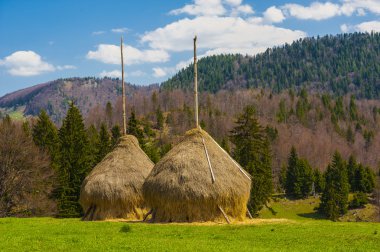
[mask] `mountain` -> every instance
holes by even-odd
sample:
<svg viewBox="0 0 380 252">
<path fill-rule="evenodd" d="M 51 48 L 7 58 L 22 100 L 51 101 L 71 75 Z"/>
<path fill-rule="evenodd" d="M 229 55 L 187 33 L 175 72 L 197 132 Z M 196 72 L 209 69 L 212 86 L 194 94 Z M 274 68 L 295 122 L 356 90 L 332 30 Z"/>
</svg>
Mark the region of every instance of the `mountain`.
<svg viewBox="0 0 380 252">
<path fill-rule="evenodd" d="M 203 91 L 216 92 L 222 89 L 251 88 L 263 87 L 272 89 L 276 94 L 285 89 L 306 86 L 310 89 L 331 93 L 338 96 L 353 92 L 359 98 L 380 98 L 380 33 L 353 33 L 340 35 L 301 39 L 292 43 L 279 47 L 268 49 L 264 52 L 255 56 L 227 55 L 209 56 L 199 60 L 198 67 L 199 89 Z M 178 88 L 191 90 L 193 81 L 193 66 L 191 65 L 180 71 L 168 80 L 162 83 L 161 88 L 170 90 Z"/>
<path fill-rule="evenodd" d="M 25 115 L 37 115 L 41 109 L 45 109 L 55 122 L 59 122 L 64 117 L 69 105 L 69 101 L 73 101 L 80 109 L 85 116 L 94 106 L 104 106 L 109 101 L 114 104 L 121 95 L 121 82 L 119 79 L 105 78 L 98 78 L 88 77 L 86 78 L 76 78 L 60 79 L 46 83 L 41 84 L 14 92 L 6 95 L 0 98 L 0 108 L 7 109 L 15 109 L 22 106 L 25 107 L 24 112 Z M 137 93 L 141 93 L 148 92 L 152 89 L 158 89 L 158 85 L 142 86 L 137 86 L 126 83 L 126 90 L 127 98 L 133 96 Z"/>
</svg>

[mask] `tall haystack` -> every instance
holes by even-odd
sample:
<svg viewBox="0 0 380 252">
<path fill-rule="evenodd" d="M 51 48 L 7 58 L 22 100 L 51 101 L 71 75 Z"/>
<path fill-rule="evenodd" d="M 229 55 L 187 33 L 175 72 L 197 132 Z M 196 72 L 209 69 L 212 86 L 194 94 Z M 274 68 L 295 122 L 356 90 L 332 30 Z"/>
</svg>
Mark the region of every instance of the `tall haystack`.
<svg viewBox="0 0 380 252">
<path fill-rule="evenodd" d="M 183 141 L 177 145 L 164 156 L 155 166 L 147 178 L 143 186 L 143 194 L 146 202 L 152 209 L 152 221 L 157 222 L 181 222 L 204 221 L 213 221 L 229 217 L 234 219 L 241 220 L 244 218 L 247 212 L 247 203 L 249 198 L 251 182 L 249 175 L 217 144 L 209 134 L 201 129 L 197 128 L 187 132 Z"/>
<path fill-rule="evenodd" d="M 85 179 L 82 185 L 80 197 L 80 203 L 84 209 L 85 215 L 82 219 L 89 220 L 98 220 L 116 218 L 142 219 L 145 208 L 142 192 L 142 186 L 145 179 L 153 168 L 154 164 L 139 146 L 138 141 L 134 136 L 127 135 L 120 138 L 120 142 L 113 151 L 108 154 L 91 172 Z"/>
</svg>

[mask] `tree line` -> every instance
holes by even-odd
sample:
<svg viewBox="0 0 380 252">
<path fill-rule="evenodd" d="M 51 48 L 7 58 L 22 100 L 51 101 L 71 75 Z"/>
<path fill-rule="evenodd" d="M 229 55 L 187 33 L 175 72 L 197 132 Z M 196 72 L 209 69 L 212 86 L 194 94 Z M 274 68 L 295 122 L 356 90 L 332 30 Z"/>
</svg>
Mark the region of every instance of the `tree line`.
<svg viewBox="0 0 380 252">
<path fill-rule="evenodd" d="M 263 53 L 254 56 L 232 55 L 209 56 L 199 60 L 198 67 L 199 89 L 203 91 L 216 92 L 222 89 L 251 88 L 270 88 L 273 92 L 278 93 L 285 89 L 302 87 L 306 86 L 315 90 L 332 92 L 336 97 L 353 91 L 358 97 L 371 99 L 380 97 L 380 67 L 378 62 L 380 43 L 380 33 L 353 33 L 349 34 L 340 34 L 333 36 L 329 35 L 321 37 L 304 38 L 283 46 L 268 49 Z M 193 78 L 193 68 L 192 65 L 180 71 L 171 78 L 161 84 L 161 89 L 191 89 Z"/>
</svg>

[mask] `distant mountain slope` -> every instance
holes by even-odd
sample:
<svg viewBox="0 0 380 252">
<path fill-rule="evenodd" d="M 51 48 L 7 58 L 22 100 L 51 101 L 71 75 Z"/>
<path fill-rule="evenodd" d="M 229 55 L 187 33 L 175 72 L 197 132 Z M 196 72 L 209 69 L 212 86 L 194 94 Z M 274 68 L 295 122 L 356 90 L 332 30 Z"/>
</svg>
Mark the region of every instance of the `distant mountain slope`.
<svg viewBox="0 0 380 252">
<path fill-rule="evenodd" d="M 253 57 L 238 55 L 223 55 L 206 57 L 199 60 L 198 66 L 199 86 L 201 91 L 216 92 L 221 89 L 256 87 L 267 87 L 277 92 L 287 88 L 308 85 L 317 90 L 329 91 L 337 95 L 341 95 L 350 92 L 356 93 L 358 97 L 367 98 L 380 98 L 380 33 L 353 33 L 322 37 L 301 39 L 293 43 L 268 50 Z M 162 89 L 173 89 L 178 88 L 187 89 L 192 88 L 193 76 L 193 66 L 189 66 L 178 73 L 168 80 L 162 83 Z"/>
<path fill-rule="evenodd" d="M 70 100 L 73 100 L 85 116 L 91 108 L 97 105 L 104 106 L 109 101 L 114 104 L 119 96 L 121 96 L 121 81 L 117 79 L 105 78 L 101 79 L 88 77 L 89 78 L 78 78 L 60 79 L 17 91 L 6 95 L 0 98 L 0 108 L 16 108 L 21 106 L 25 106 L 24 114 L 29 115 L 37 115 L 41 109 L 45 109 L 55 122 L 59 122 L 65 115 Z M 158 85 L 144 86 L 137 86 L 126 84 L 126 93 L 128 97 L 138 92 L 143 92 L 153 88 L 157 89 Z"/>
</svg>

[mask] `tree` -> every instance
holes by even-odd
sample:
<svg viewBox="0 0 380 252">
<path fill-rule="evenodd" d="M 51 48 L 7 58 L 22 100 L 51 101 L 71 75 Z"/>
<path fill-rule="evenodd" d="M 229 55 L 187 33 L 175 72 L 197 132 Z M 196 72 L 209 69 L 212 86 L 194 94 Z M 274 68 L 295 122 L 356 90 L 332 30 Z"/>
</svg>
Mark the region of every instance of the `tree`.
<svg viewBox="0 0 380 252">
<path fill-rule="evenodd" d="M 59 178 L 60 182 L 58 208 L 58 216 L 63 217 L 78 217 L 81 213 L 81 208 L 78 202 L 82 181 L 91 169 L 91 153 L 89 153 L 89 143 L 83 122 L 82 116 L 78 108 L 71 103 L 67 114 L 59 131 L 60 149 L 60 165 Z"/>
<path fill-rule="evenodd" d="M 45 151 L 41 151 L 34 143 L 32 138 L 26 134 L 21 125 L 13 122 L 7 115 L 0 124 L 0 217 L 13 216 L 50 215 L 55 209 L 55 205 L 50 198 L 54 181 L 54 171 L 50 168 L 48 155 Z"/>
<path fill-rule="evenodd" d="M 111 146 L 114 147 L 115 147 L 115 146 L 119 141 L 120 136 L 121 138 L 121 134 L 119 125 L 114 125 L 111 130 Z"/>
<path fill-rule="evenodd" d="M 50 119 L 45 110 L 41 110 L 36 123 L 32 129 L 32 135 L 34 143 L 42 150 L 47 152 L 50 156 L 51 160 L 51 167 L 56 171 L 58 170 L 59 156 L 59 143 L 58 132 L 56 127 Z"/>
<path fill-rule="evenodd" d="M 134 111 L 132 111 L 131 115 L 128 119 L 128 122 L 127 133 L 135 136 L 139 141 L 140 145 L 144 144 L 143 143 L 144 138 L 144 134 L 140 127 L 139 122 L 137 119 Z"/>
<path fill-rule="evenodd" d="M 317 169 L 315 169 L 314 172 L 314 180 L 315 192 L 318 193 L 322 193 L 325 187 L 325 180 L 323 174 Z"/>
<path fill-rule="evenodd" d="M 296 150 L 294 146 L 292 146 L 289 157 L 288 158 L 288 163 L 286 171 L 285 191 L 288 196 L 291 196 L 295 194 L 295 185 L 297 178 L 298 174 L 297 173 L 297 168 L 298 156 Z"/>
<path fill-rule="evenodd" d="M 321 199 L 321 202 L 318 210 L 331 220 L 336 221 L 340 215 L 347 213 L 348 204 L 348 200 L 349 186 L 346 165 L 340 154 L 336 151 L 333 157 L 332 163 L 328 165 L 325 175 L 326 183 Z"/>
<path fill-rule="evenodd" d="M 355 101 L 355 97 L 352 95 L 350 99 L 349 110 L 350 117 L 351 121 L 354 121 L 358 119 L 358 115 L 357 108 Z"/>
<path fill-rule="evenodd" d="M 100 141 L 98 132 L 96 128 L 93 124 L 87 128 L 86 132 L 89 142 L 89 151 L 91 159 L 90 164 L 91 162 L 91 167 L 94 167 L 98 162 L 99 143 Z"/>
<path fill-rule="evenodd" d="M 255 108 L 252 106 L 247 106 L 237 120 L 236 125 L 231 132 L 231 141 L 235 146 L 234 153 L 234 157 L 252 176 L 252 181 L 251 196 L 248 205 L 249 208 L 253 214 L 257 214 L 260 209 L 267 203 L 272 193 L 273 189 L 272 174 L 270 145 L 264 129 L 258 122 L 256 115 Z"/>
<path fill-rule="evenodd" d="M 159 105 L 156 111 L 156 128 L 160 130 L 162 130 L 164 125 L 164 116 L 163 114 L 160 106 Z"/>
<path fill-rule="evenodd" d="M 312 190 L 313 178 L 313 171 L 310 165 L 306 159 L 299 159 L 295 149 L 296 148 L 292 147 L 288 160 L 288 166 L 286 170 L 285 192 L 288 197 L 293 197 L 297 199 L 306 197 L 310 194 Z"/>
<path fill-rule="evenodd" d="M 107 123 L 108 128 L 111 128 L 113 116 L 113 108 L 111 102 L 108 101 L 106 105 L 105 112 Z"/>
<path fill-rule="evenodd" d="M 102 123 L 100 128 L 99 135 L 99 144 L 97 156 L 97 161 L 100 162 L 109 152 L 111 147 L 110 136 L 107 129 L 106 125 L 103 123 Z"/>
</svg>

